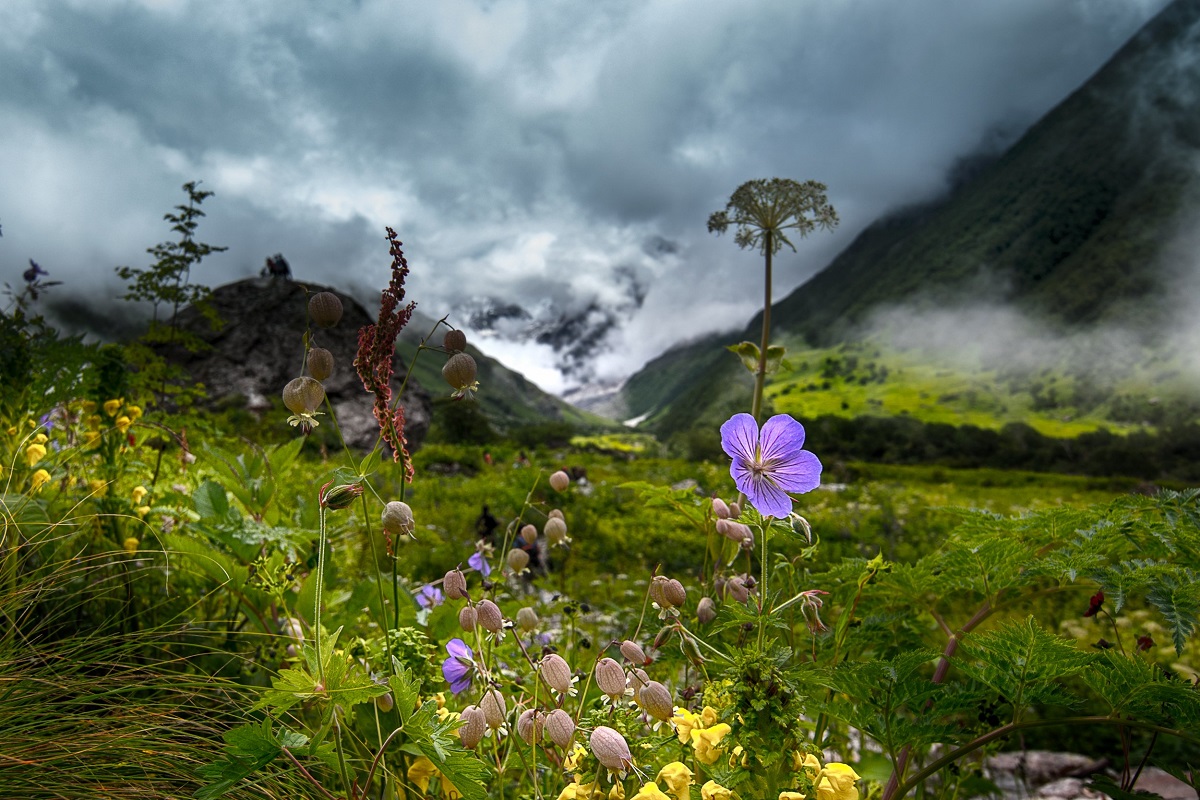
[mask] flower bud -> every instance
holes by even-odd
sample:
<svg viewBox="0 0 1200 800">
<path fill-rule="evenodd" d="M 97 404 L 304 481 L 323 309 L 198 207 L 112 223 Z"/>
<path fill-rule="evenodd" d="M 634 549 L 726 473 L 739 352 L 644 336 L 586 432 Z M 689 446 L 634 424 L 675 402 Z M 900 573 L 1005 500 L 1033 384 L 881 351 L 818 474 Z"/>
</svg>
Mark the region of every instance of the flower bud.
<svg viewBox="0 0 1200 800">
<path fill-rule="evenodd" d="M 670 692 L 661 682 L 651 680 L 639 691 L 639 704 L 651 717 L 663 721 L 669 720 L 673 714 L 673 704 Z"/>
<path fill-rule="evenodd" d="M 479 624 L 486 630 L 492 633 L 500 632 L 503 626 L 503 617 L 499 608 L 494 602 L 488 599 L 483 599 L 475 607 L 477 614 Z"/>
<path fill-rule="evenodd" d="M 459 625 L 464 632 L 473 633 L 478 623 L 478 616 L 475 608 L 469 605 L 463 607 L 460 611 L 458 617 Z"/>
<path fill-rule="evenodd" d="M 675 579 L 670 579 L 663 585 L 662 592 L 662 596 L 671 607 L 678 608 L 683 606 L 686 601 L 686 592 L 681 582 Z"/>
<path fill-rule="evenodd" d="M 381 712 L 385 713 L 389 712 L 393 709 L 395 704 L 393 696 L 390 692 L 375 698 L 375 703 L 377 707 Z"/>
<path fill-rule="evenodd" d="M 712 508 L 715 517 L 720 520 L 728 519 L 731 514 L 731 510 L 728 504 L 719 497 L 714 497 L 712 500 Z"/>
<path fill-rule="evenodd" d="M 516 621 L 521 630 L 528 632 L 535 630 L 539 623 L 539 618 L 535 610 L 531 607 L 522 607 L 517 614 Z"/>
<path fill-rule="evenodd" d="M 543 726 L 545 734 L 550 740 L 565 751 L 570 749 L 575 730 L 575 724 L 570 715 L 564 709 L 554 709 L 547 715 Z"/>
<path fill-rule="evenodd" d="M 623 773 L 632 765 L 632 758 L 627 742 L 619 732 L 612 728 L 605 726 L 597 726 L 593 731 L 590 737 L 591 750 L 599 763 L 607 769 Z"/>
<path fill-rule="evenodd" d="M 331 292 L 324 291 L 315 294 L 310 298 L 308 306 L 309 314 L 315 324 L 323 328 L 331 328 L 339 322 L 343 313 L 343 307 L 340 298 Z"/>
<path fill-rule="evenodd" d="M 476 383 L 477 367 L 474 358 L 465 353 L 456 353 L 450 357 L 443 367 L 442 372 L 444 378 L 450 386 L 459 391 L 471 388 Z"/>
<path fill-rule="evenodd" d="M 334 366 L 334 359 L 330 350 L 318 347 L 314 347 L 308 352 L 307 365 L 310 374 L 316 381 L 324 381 L 332 374 Z"/>
<path fill-rule="evenodd" d="M 660 629 L 660 630 L 656 635 L 652 646 L 656 649 L 661 649 L 667 642 L 670 638 L 674 630 L 674 626 L 668 625 Z"/>
<path fill-rule="evenodd" d="M 599 660 L 595 668 L 595 677 L 597 686 L 606 694 L 613 698 L 624 696 L 627 683 L 627 679 L 623 668 L 615 660 L 606 657 Z"/>
<path fill-rule="evenodd" d="M 725 587 L 727 595 L 731 597 L 738 602 L 744 603 L 748 601 L 749 593 L 741 576 L 733 576 L 727 580 Z"/>
<path fill-rule="evenodd" d="M 552 489 L 557 492 L 563 492 L 570 486 L 570 480 L 569 475 L 564 471 L 560 470 L 553 473 L 549 477 L 549 483 Z"/>
<path fill-rule="evenodd" d="M 631 640 L 626 640 L 620 646 L 620 650 L 625 659 L 635 666 L 643 666 L 650 663 L 643 650 L 639 644 Z"/>
<path fill-rule="evenodd" d="M 295 415 L 311 414 L 319 408 L 325 396 L 324 389 L 320 382 L 311 377 L 303 376 L 291 380 L 285 387 L 282 394 L 285 406 Z"/>
<path fill-rule="evenodd" d="M 560 508 L 553 509 L 547 514 L 548 518 L 557 518 L 565 521 L 564 515 Z"/>
<path fill-rule="evenodd" d="M 794 533 L 796 533 L 804 537 L 807 543 L 811 544 L 813 540 L 812 528 L 808 520 L 799 514 L 793 513 L 790 517 L 791 526 Z"/>
<path fill-rule="evenodd" d="M 729 503 L 730 513 L 731 518 L 735 519 L 739 518 L 741 514 L 740 510 L 740 506 L 736 501 Z"/>
<path fill-rule="evenodd" d="M 399 501 L 391 501 L 386 504 L 381 517 L 383 529 L 390 534 L 401 536 L 411 535 L 415 525 L 412 509 L 406 503 Z"/>
<path fill-rule="evenodd" d="M 501 693 L 494 687 L 485 692 L 480 702 L 480 706 L 482 710 L 488 726 L 494 729 L 501 727 L 504 723 L 507 712 L 506 703 Z"/>
<path fill-rule="evenodd" d="M 543 657 L 540 667 L 541 676 L 551 688 L 562 694 L 568 693 L 571 687 L 572 681 L 571 669 L 566 661 L 559 655 L 552 653 Z"/>
<path fill-rule="evenodd" d="M 754 540 L 753 532 L 748 525 L 731 520 L 718 520 L 717 527 L 718 532 L 727 538 L 740 544 L 748 539 L 752 544 Z"/>
<path fill-rule="evenodd" d="M 697 619 L 700 624 L 706 625 L 714 620 L 716 616 L 716 610 L 715 605 L 711 598 L 706 596 L 700 599 L 697 609 Z"/>
<path fill-rule="evenodd" d="M 129 537 L 124 539 L 122 546 L 126 553 L 133 555 L 137 552 L 140 542 L 136 537 Z"/>
<path fill-rule="evenodd" d="M 527 709 L 518 718 L 516 726 L 518 734 L 525 743 L 531 745 L 537 744 L 542 740 L 543 730 L 545 722 L 545 715 L 536 709 Z"/>
<path fill-rule="evenodd" d="M 443 579 L 443 588 L 446 596 L 451 599 L 466 599 L 468 596 L 466 579 L 464 574 L 461 570 L 455 569 L 447 572 Z"/>
<path fill-rule="evenodd" d="M 321 490 L 319 500 L 321 506 L 330 510 L 342 510 L 353 504 L 357 498 L 363 494 L 364 488 L 360 483 L 332 485 L 331 482 L 324 485 Z"/>
<path fill-rule="evenodd" d="M 530 559 L 529 554 L 525 551 L 519 548 L 513 548 L 508 553 L 506 557 L 506 561 L 510 569 L 515 573 L 521 573 L 527 566 Z"/>
<path fill-rule="evenodd" d="M 451 353 L 461 352 L 466 348 L 466 337 L 464 332 L 460 330 L 450 330 L 444 335 L 443 342 L 443 348 Z"/>
<path fill-rule="evenodd" d="M 458 729 L 460 739 L 466 749 L 474 749 L 485 735 L 487 727 L 486 715 L 477 705 L 469 705 L 461 712 L 460 717 L 462 724 Z"/>
<path fill-rule="evenodd" d="M 567 538 L 567 526 L 563 518 L 551 516 L 547 520 L 543 528 L 543 532 L 549 544 L 556 545 L 564 543 Z"/>
<path fill-rule="evenodd" d="M 525 524 L 520 530 L 520 538 L 527 544 L 532 544 L 537 540 L 538 532 L 535 526 L 531 524 Z"/>
</svg>

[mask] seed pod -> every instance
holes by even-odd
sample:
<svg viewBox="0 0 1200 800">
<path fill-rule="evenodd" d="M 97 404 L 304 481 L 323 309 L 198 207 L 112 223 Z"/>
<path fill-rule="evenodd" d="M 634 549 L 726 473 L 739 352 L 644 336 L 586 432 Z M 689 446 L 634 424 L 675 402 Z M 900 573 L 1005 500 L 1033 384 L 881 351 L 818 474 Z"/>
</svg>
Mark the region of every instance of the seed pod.
<svg viewBox="0 0 1200 800">
<path fill-rule="evenodd" d="M 727 519 L 730 517 L 731 511 L 730 507 L 720 497 L 714 497 L 712 500 L 712 507 L 714 515 L 720 520 Z"/>
<path fill-rule="evenodd" d="M 628 770 L 632 763 L 631 754 L 627 742 L 619 732 L 607 726 L 597 726 L 593 731 L 590 737 L 591 750 L 599 763 L 608 769 L 623 773 Z"/>
<path fill-rule="evenodd" d="M 406 536 L 411 534 L 415 525 L 412 509 L 406 503 L 399 501 L 390 501 L 386 505 L 382 513 L 381 519 L 384 530 L 393 535 Z"/>
<path fill-rule="evenodd" d="M 556 545 L 565 542 L 567 531 L 567 524 L 559 517 L 550 516 L 547 520 L 543 527 L 543 531 L 549 544 Z"/>
<path fill-rule="evenodd" d="M 563 512 L 559 509 L 556 508 L 551 510 L 548 514 L 548 518 L 557 518 L 566 521 Z"/>
<path fill-rule="evenodd" d="M 475 608 L 469 605 L 464 607 L 459 611 L 458 620 L 461 628 L 464 632 L 473 633 L 478 622 L 478 616 Z"/>
<path fill-rule="evenodd" d="M 570 715 L 564 709 L 554 709 L 547 715 L 543 726 L 545 735 L 554 743 L 565 751 L 570 749 L 575 730 L 575 724 Z"/>
<path fill-rule="evenodd" d="M 461 712 L 460 719 L 463 724 L 457 729 L 460 739 L 466 749 L 474 749 L 485 735 L 487 727 L 486 715 L 477 705 L 469 705 Z"/>
<path fill-rule="evenodd" d="M 527 544 L 532 544 L 537 540 L 538 532 L 535 526 L 531 524 L 525 524 L 520 530 L 520 538 Z"/>
<path fill-rule="evenodd" d="M 625 659 L 635 666 L 643 666 L 650 663 L 644 651 L 639 644 L 631 640 L 626 640 L 620 646 L 620 650 Z"/>
<path fill-rule="evenodd" d="M 450 330 L 444 335 L 443 342 L 444 349 L 452 353 L 459 352 L 465 350 L 466 344 L 466 337 L 464 332 L 460 330 Z"/>
<path fill-rule="evenodd" d="M 518 734 L 526 744 L 534 745 L 542 740 L 545 717 L 543 713 L 535 709 L 527 709 L 518 718 L 516 726 Z"/>
<path fill-rule="evenodd" d="M 492 633 L 497 633 L 502 629 L 503 623 L 503 617 L 499 608 L 494 602 L 488 599 L 483 599 L 475 606 L 479 624 L 486 630 Z"/>
<path fill-rule="evenodd" d="M 638 668 L 633 668 L 629 674 L 629 684 L 632 689 L 635 703 L 641 704 L 640 693 L 650 681 L 649 677 L 645 670 Z"/>
<path fill-rule="evenodd" d="M 662 627 L 656 635 L 652 646 L 656 649 L 661 649 L 667 642 L 670 638 L 674 630 L 673 626 L 670 625 Z"/>
<path fill-rule="evenodd" d="M 513 548 L 508 553 L 506 557 L 506 561 L 510 569 L 515 573 L 519 573 L 527 567 L 530 557 L 527 552 L 519 548 Z"/>
<path fill-rule="evenodd" d="M 657 681 L 650 681 L 639 693 L 639 705 L 652 717 L 659 720 L 665 721 L 671 718 L 673 714 L 673 706 L 671 694 L 663 684 Z"/>
<path fill-rule="evenodd" d="M 319 408 L 325 396 L 324 389 L 320 382 L 311 377 L 304 376 L 291 380 L 285 387 L 282 393 L 285 406 L 295 415 L 311 414 Z"/>
<path fill-rule="evenodd" d="M 675 608 L 682 607 L 686 601 L 686 592 L 681 582 L 675 579 L 669 579 L 663 586 L 662 591 L 662 595 L 667 604 Z"/>
<path fill-rule="evenodd" d="M 717 524 L 717 531 L 727 538 L 740 544 L 747 539 L 753 542 L 753 532 L 747 525 L 731 520 L 719 520 Z"/>
<path fill-rule="evenodd" d="M 748 591 L 743 580 L 740 576 L 733 576 L 726 581 L 725 590 L 728 596 L 739 602 L 743 603 L 747 602 L 749 595 Z"/>
<path fill-rule="evenodd" d="M 463 390 L 471 387 L 476 383 L 477 367 L 474 358 L 465 353 L 456 353 L 449 358 L 442 370 L 443 378 L 456 390 Z"/>
<path fill-rule="evenodd" d="M 700 624 L 706 625 L 714 620 L 716 616 L 716 610 L 715 605 L 711 598 L 707 597 L 701 597 L 697 609 L 697 618 Z"/>
<path fill-rule="evenodd" d="M 389 712 L 393 709 L 395 704 L 393 696 L 390 692 L 375 698 L 375 704 L 379 710 L 385 713 Z"/>
<path fill-rule="evenodd" d="M 494 729 L 501 727 L 504 723 L 507 712 L 506 703 L 502 694 L 494 687 L 485 692 L 480 702 L 480 706 L 482 710 L 488 726 Z"/>
<path fill-rule="evenodd" d="M 570 486 L 570 476 L 564 471 L 560 470 L 551 474 L 548 479 L 551 488 L 558 492 L 563 492 Z"/>
<path fill-rule="evenodd" d="M 446 596 L 451 599 L 466 599 L 468 596 L 466 579 L 464 574 L 461 570 L 455 569 L 447 572 L 444 577 L 443 582 L 443 588 Z"/>
<path fill-rule="evenodd" d="M 618 662 L 608 657 L 598 660 L 595 669 L 596 684 L 603 692 L 613 698 L 624 696 L 627 683 L 625 672 Z"/>
<path fill-rule="evenodd" d="M 732 519 L 736 519 L 740 517 L 740 507 L 736 501 L 729 503 L 730 513 Z"/>
<path fill-rule="evenodd" d="M 332 481 L 323 486 L 319 494 L 319 505 L 330 510 L 343 510 L 353 504 L 357 498 L 363 494 L 364 490 L 363 486 L 357 483 L 332 485 Z"/>
<path fill-rule="evenodd" d="M 310 316 L 315 324 L 323 328 L 331 328 L 339 322 L 343 313 L 342 303 L 338 296 L 330 292 L 325 291 L 314 294 L 310 299 L 308 306 Z"/>
<path fill-rule="evenodd" d="M 310 375 L 318 381 L 324 381 L 332 374 L 334 366 L 334 359 L 330 350 L 318 347 L 314 347 L 308 352 L 307 365 Z"/>
<path fill-rule="evenodd" d="M 523 607 L 518 610 L 516 619 L 517 623 L 521 630 L 528 632 L 535 630 L 538 626 L 539 622 L 539 618 L 535 610 L 531 607 Z"/>
<path fill-rule="evenodd" d="M 668 579 L 663 576 L 655 576 L 652 580 L 649 588 L 649 592 L 651 600 L 659 605 L 660 608 L 667 608 L 667 603 L 663 595 L 663 587 Z"/>
<path fill-rule="evenodd" d="M 568 693 L 571 687 L 571 670 L 567 662 L 559 655 L 551 653 L 543 657 L 540 667 L 541 674 L 546 683 L 553 689 L 562 694 Z"/>
</svg>

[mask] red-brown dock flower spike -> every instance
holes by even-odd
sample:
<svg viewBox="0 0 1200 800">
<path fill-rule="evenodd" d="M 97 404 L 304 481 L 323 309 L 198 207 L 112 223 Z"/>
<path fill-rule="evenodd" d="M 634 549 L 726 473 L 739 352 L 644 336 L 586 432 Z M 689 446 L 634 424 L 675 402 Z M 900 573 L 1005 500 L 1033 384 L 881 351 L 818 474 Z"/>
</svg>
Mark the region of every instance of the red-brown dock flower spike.
<svg viewBox="0 0 1200 800">
<path fill-rule="evenodd" d="M 390 226 L 386 230 L 393 259 L 391 280 L 388 287 L 382 292 L 380 310 L 377 323 L 360 328 L 358 350 L 354 364 L 366 390 L 375 394 L 374 414 L 380 427 L 382 439 L 393 449 L 393 462 L 403 462 L 406 481 L 412 482 L 413 469 L 404 434 L 405 420 L 403 406 L 397 402 L 394 410 L 390 409 L 391 397 L 391 383 L 396 338 L 409 321 L 415 307 L 415 302 L 400 306 L 405 296 L 404 281 L 409 272 L 397 235 Z"/>
</svg>

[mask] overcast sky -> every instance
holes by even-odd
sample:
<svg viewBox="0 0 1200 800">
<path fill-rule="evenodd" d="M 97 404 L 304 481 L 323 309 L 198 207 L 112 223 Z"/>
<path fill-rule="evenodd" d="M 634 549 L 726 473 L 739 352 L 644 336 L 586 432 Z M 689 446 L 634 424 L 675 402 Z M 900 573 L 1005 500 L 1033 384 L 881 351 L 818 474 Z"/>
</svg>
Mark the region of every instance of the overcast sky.
<svg viewBox="0 0 1200 800">
<path fill-rule="evenodd" d="M 824 181 L 843 222 L 837 233 L 817 233 L 776 264 L 776 300 L 804 281 L 882 212 L 939 193 L 959 157 L 1007 143 L 1091 76 L 1166 0 L 689 0 L 441 0 L 425 3 L 279 0 L 2 0 L 0 9 L 0 279 L 16 284 L 30 257 L 98 307 L 121 292 L 113 266 L 147 266 L 146 248 L 171 236 L 161 216 L 184 197 L 179 186 L 194 179 L 211 191 L 199 239 L 230 248 L 202 264 L 194 277 L 212 286 L 257 273 L 266 256 L 282 251 L 298 279 L 334 284 L 373 304 L 390 276 L 384 225 L 398 230 L 412 269 L 409 295 L 425 314 L 465 325 L 479 311 L 513 304 L 528 313 L 475 342 L 553 392 L 588 379 L 620 379 L 679 339 L 743 325 L 761 306 L 761 259 L 705 232 L 707 219 L 745 179 L 776 176 Z M 521 341 L 532 329 L 559 346 Z"/>
</svg>

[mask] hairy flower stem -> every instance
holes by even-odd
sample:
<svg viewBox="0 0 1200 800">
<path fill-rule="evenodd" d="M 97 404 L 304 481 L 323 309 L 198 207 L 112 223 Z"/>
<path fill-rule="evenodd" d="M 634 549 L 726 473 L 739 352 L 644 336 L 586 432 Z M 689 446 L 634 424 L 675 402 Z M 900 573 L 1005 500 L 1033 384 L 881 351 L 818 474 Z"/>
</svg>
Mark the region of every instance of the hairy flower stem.
<svg viewBox="0 0 1200 800">
<path fill-rule="evenodd" d="M 318 559 L 315 592 L 314 627 L 315 647 L 319 678 L 323 691 L 325 688 L 325 675 L 324 662 L 321 650 L 322 631 L 321 622 L 323 583 L 325 566 L 326 534 L 326 508 L 322 504 L 319 509 L 319 540 Z"/>
<path fill-rule="evenodd" d="M 768 612 L 767 607 L 768 597 L 767 584 L 768 540 L 772 517 L 766 517 L 760 529 L 762 546 L 760 560 L 759 607 L 759 614 L 757 638 L 757 647 L 761 654 L 763 648 L 765 631 L 765 620 Z"/>
</svg>

